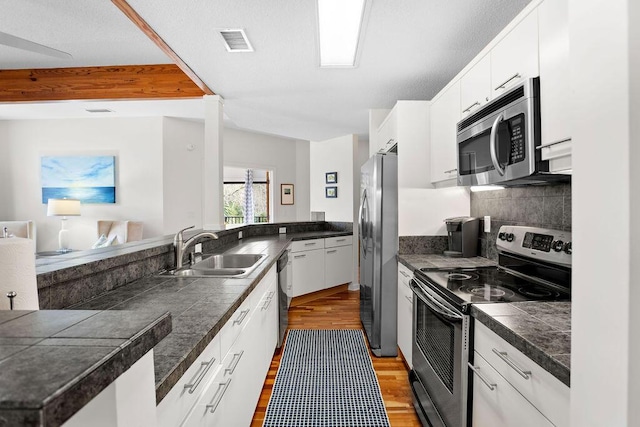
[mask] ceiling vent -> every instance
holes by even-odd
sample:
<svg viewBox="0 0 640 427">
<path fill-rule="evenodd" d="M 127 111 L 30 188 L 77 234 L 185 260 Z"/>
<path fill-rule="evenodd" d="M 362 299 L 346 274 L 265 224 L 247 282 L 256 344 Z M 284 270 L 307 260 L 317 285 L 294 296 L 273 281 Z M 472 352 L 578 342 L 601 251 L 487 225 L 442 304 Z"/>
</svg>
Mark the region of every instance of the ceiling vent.
<svg viewBox="0 0 640 427">
<path fill-rule="evenodd" d="M 101 108 L 98 108 L 94 109 L 86 109 L 84 110 L 90 113 L 113 113 L 114 111 L 109 109 Z"/>
<path fill-rule="evenodd" d="M 222 29 L 217 31 L 221 36 L 224 42 L 226 48 L 228 52 L 253 52 L 254 50 L 249 41 L 243 29 Z"/>
</svg>

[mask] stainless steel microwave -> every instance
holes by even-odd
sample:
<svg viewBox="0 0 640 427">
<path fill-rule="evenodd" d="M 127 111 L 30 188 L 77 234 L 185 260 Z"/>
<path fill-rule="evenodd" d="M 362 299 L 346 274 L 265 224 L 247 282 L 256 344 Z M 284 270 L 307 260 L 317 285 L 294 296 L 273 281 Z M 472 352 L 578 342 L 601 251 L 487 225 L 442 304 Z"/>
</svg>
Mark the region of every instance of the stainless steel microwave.
<svg viewBox="0 0 640 427">
<path fill-rule="evenodd" d="M 567 177 L 548 174 L 549 167 L 548 162 L 541 159 L 540 148 L 540 113 L 539 78 L 535 77 L 524 81 L 485 105 L 475 113 L 457 124 L 457 146 L 458 186 L 493 184 L 512 185 L 562 179 Z"/>
</svg>

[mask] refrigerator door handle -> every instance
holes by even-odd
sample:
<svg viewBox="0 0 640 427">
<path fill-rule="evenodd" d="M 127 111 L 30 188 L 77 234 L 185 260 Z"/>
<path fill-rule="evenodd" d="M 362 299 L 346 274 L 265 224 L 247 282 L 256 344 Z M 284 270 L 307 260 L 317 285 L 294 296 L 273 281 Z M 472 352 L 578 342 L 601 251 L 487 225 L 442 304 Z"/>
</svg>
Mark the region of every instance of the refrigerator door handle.
<svg viewBox="0 0 640 427">
<path fill-rule="evenodd" d="M 363 251 L 363 256 L 366 257 L 367 255 L 366 237 L 365 234 L 366 232 L 365 215 L 367 199 L 367 192 L 364 188 L 360 207 L 358 228 L 359 226 L 359 237 L 360 241 Z"/>
</svg>

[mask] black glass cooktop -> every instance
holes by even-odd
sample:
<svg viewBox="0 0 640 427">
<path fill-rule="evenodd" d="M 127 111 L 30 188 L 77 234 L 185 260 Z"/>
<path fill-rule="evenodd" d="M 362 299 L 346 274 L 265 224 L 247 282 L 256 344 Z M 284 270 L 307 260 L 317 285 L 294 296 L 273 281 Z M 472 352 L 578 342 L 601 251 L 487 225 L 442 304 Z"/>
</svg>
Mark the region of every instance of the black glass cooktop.
<svg viewBox="0 0 640 427">
<path fill-rule="evenodd" d="M 554 286 L 549 286 L 524 279 L 506 272 L 496 267 L 486 267 L 488 268 L 439 270 L 422 271 L 421 273 L 433 287 L 446 296 L 452 294 L 463 303 L 517 302 L 526 301 L 561 301 L 570 300 L 570 294 Z"/>
</svg>

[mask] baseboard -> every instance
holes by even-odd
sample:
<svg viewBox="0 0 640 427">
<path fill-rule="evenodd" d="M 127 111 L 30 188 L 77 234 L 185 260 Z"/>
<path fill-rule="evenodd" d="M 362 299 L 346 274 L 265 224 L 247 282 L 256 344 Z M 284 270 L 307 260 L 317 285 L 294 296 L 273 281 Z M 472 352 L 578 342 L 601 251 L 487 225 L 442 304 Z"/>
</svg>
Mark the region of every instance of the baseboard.
<svg viewBox="0 0 640 427">
<path fill-rule="evenodd" d="M 343 292 L 348 291 L 349 284 L 344 284 L 311 293 L 299 296 L 293 298 L 289 307 L 293 307 L 306 304 L 315 300 Z"/>
</svg>

